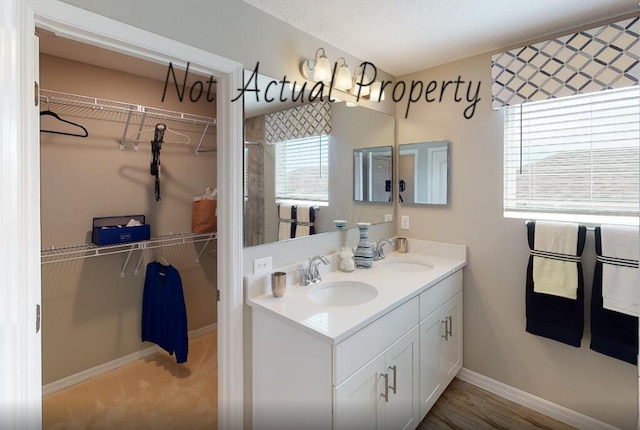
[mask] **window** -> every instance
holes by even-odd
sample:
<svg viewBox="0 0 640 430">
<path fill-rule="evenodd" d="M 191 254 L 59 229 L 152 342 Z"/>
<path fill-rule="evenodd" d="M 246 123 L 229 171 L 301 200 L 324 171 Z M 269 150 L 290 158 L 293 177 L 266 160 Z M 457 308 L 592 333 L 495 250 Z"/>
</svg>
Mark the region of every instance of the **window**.
<svg viewBox="0 0 640 430">
<path fill-rule="evenodd" d="M 640 86 L 504 107 L 504 204 L 505 216 L 587 221 L 637 224 L 640 211 Z M 593 216 L 606 216 L 606 219 Z"/>
<path fill-rule="evenodd" d="M 316 203 L 328 203 L 328 135 L 322 135 L 289 140 L 275 143 L 275 153 L 276 199 L 280 201 L 285 200 L 308 201 Z"/>
</svg>

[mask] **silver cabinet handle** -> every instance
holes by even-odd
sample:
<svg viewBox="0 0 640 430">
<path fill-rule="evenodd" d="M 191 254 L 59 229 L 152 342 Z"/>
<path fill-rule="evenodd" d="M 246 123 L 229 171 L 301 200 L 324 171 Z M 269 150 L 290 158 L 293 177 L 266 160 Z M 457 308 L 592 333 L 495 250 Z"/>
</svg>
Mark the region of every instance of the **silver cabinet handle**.
<svg viewBox="0 0 640 430">
<path fill-rule="evenodd" d="M 390 402 L 389 401 L 389 392 L 388 377 L 388 373 L 381 374 L 382 378 L 383 376 L 385 380 L 384 386 L 385 388 L 384 390 L 384 394 L 382 394 L 382 397 L 384 397 L 386 403 Z"/>
<path fill-rule="evenodd" d="M 448 324 L 448 319 L 443 319 L 445 320 L 441 320 L 441 325 L 444 324 L 445 326 L 444 334 L 440 336 L 446 340 L 448 340 L 449 333 Z"/>
<path fill-rule="evenodd" d="M 393 370 L 393 385 L 394 386 L 390 387 L 394 395 L 395 393 L 396 395 L 397 381 L 397 368 L 395 365 L 388 367 L 388 370 Z"/>
<path fill-rule="evenodd" d="M 448 317 L 447 315 L 448 325 L 447 323 L 448 332 L 448 336 L 451 337 L 453 336 L 452 331 L 452 317 L 450 314 Z"/>
</svg>

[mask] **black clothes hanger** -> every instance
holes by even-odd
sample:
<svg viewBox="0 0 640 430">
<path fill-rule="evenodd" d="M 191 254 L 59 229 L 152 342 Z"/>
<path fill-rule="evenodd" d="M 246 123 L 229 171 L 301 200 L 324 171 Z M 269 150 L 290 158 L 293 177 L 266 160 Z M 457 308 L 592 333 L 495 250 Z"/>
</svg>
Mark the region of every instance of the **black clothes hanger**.
<svg viewBox="0 0 640 430">
<path fill-rule="evenodd" d="M 82 134 L 78 133 L 71 133 L 52 130 L 40 130 L 41 132 L 57 134 L 84 138 L 88 137 L 88 133 L 87 129 L 83 126 L 79 124 L 66 120 L 62 118 L 56 113 L 50 110 L 40 111 L 40 116 L 51 116 L 60 121 L 71 125 L 80 128 L 83 132 Z"/>
<path fill-rule="evenodd" d="M 166 129 L 166 125 L 161 123 L 157 123 L 155 127 L 154 138 L 151 142 L 152 146 L 152 160 L 150 166 L 150 174 L 155 176 L 155 197 L 156 201 L 161 200 L 160 195 L 160 182 L 159 178 L 160 172 L 160 150 L 161 150 L 164 137 L 164 133 Z"/>
</svg>

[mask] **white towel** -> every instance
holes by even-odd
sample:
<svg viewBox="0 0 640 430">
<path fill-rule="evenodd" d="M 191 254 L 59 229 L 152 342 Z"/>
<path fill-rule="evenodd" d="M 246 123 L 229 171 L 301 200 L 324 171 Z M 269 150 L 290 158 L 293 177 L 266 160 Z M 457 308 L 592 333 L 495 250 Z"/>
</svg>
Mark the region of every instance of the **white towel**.
<svg viewBox="0 0 640 430">
<path fill-rule="evenodd" d="M 310 235 L 310 225 L 308 225 L 311 221 L 310 214 L 310 210 L 311 206 L 307 205 L 297 205 L 297 217 L 296 221 L 297 223 L 295 237 L 302 237 Z M 305 223 L 302 226 L 301 223 Z"/>
<path fill-rule="evenodd" d="M 533 270 L 534 292 L 548 294 L 577 300 L 578 280 L 578 274 L 576 262 L 533 256 Z M 577 254 L 578 234 L 578 224 L 572 223 L 541 221 L 536 221 L 535 228 L 534 250 L 574 256 Z"/>
<path fill-rule="evenodd" d="M 601 249 L 603 257 L 616 258 L 628 260 L 635 260 L 636 267 L 628 267 L 611 264 L 603 263 L 603 273 L 602 284 L 604 308 L 633 316 L 640 317 L 640 270 L 637 266 L 640 255 L 640 239 L 638 227 L 601 225 Z"/>
<path fill-rule="evenodd" d="M 280 217 L 279 226 L 279 240 L 286 240 L 291 238 L 291 231 L 292 205 L 288 204 L 280 204 L 279 209 L 279 219 Z M 282 221 L 283 218 L 287 221 Z"/>
</svg>

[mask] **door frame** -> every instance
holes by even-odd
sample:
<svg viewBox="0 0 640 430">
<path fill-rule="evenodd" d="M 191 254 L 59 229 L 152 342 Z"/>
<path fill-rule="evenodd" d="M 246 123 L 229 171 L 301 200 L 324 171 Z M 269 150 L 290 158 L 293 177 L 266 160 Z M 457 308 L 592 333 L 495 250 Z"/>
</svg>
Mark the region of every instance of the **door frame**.
<svg viewBox="0 0 640 430">
<path fill-rule="evenodd" d="M 0 234 L 4 235 L 0 253 L 4 266 L 14 268 L 1 283 L 14 288 L 3 291 L 12 300 L 0 300 L 0 315 L 15 315 L 12 321 L 3 317 L 1 337 L 4 363 L 0 368 L 1 380 L 10 382 L 0 389 L 0 403 L 14 410 L 9 414 L 0 413 L 1 423 L 7 418 L 8 428 L 41 428 L 41 360 L 40 337 L 24 336 L 35 331 L 35 306 L 40 304 L 40 238 L 39 135 L 28 132 L 38 121 L 37 110 L 33 110 L 34 64 L 38 54 L 37 45 L 31 41 L 36 27 L 51 31 L 61 36 L 157 63 L 185 66 L 188 60 L 192 71 L 217 77 L 217 161 L 217 176 L 218 198 L 217 282 L 221 300 L 218 304 L 218 428 L 243 428 L 244 415 L 242 249 L 242 148 L 242 104 L 228 102 L 236 89 L 242 87 L 242 64 L 211 53 L 79 8 L 56 0 L 8 0 L 0 5 L 4 35 L 0 47 L 12 56 L 0 66 L 3 79 L 0 89 L 7 90 L 0 119 L 2 146 L 0 154 L 0 188 L 3 192 L 3 209 L 0 213 Z M 38 376 L 25 379 L 7 377 L 13 374 Z M 5 196 L 11 197 L 5 211 Z"/>
</svg>

